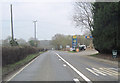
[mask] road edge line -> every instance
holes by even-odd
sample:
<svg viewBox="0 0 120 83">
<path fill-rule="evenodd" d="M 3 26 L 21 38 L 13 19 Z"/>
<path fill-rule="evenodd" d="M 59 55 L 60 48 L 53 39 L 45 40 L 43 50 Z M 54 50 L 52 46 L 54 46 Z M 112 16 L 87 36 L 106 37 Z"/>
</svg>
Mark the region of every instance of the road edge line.
<svg viewBox="0 0 120 83">
<path fill-rule="evenodd" d="M 17 72 L 8 79 L 7 81 L 11 81 L 14 77 L 22 71 L 28 66 L 36 60 L 39 56 L 37 57 L 31 61 L 23 67 Z"/>
</svg>

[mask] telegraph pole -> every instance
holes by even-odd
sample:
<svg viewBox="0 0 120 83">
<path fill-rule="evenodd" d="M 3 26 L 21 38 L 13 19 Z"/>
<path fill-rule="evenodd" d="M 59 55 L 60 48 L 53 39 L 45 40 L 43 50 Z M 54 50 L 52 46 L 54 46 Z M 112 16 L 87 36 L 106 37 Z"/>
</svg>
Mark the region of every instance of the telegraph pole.
<svg viewBox="0 0 120 83">
<path fill-rule="evenodd" d="M 35 20 L 34 22 L 33 20 L 34 26 L 34 33 L 35 43 L 36 48 L 37 46 L 36 35 L 36 24 L 37 20 Z"/>
<path fill-rule="evenodd" d="M 10 6 L 11 18 L 11 28 L 12 40 L 14 40 L 13 27 L 13 21 L 12 8 L 12 3 Z"/>
<path fill-rule="evenodd" d="M 34 37 L 36 41 L 36 24 L 37 20 L 35 20 L 34 22 L 33 20 L 34 26 Z"/>
</svg>

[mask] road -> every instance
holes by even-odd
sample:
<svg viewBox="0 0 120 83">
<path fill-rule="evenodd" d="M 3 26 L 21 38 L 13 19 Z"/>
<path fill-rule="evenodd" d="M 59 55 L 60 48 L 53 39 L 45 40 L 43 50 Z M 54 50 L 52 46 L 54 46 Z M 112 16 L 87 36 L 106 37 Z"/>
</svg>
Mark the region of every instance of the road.
<svg viewBox="0 0 120 83">
<path fill-rule="evenodd" d="M 34 60 L 30 63 L 24 67 L 19 71 L 14 74 L 14 75 L 7 80 L 12 81 L 70 81 L 74 83 L 89 82 L 89 83 L 96 82 L 98 83 L 100 81 L 102 83 L 108 81 L 108 83 L 110 83 L 110 81 L 112 81 L 111 83 L 113 83 L 113 81 L 118 81 L 118 66 L 116 65 L 111 65 L 111 64 L 100 61 L 99 61 L 96 59 L 87 58 L 91 56 L 86 56 L 86 55 L 94 52 L 83 51 L 85 52 L 76 53 L 72 53 L 60 51 L 52 51 L 52 50 L 44 53 L 39 56 Z M 119 82 L 114 82 L 117 83 Z"/>
</svg>

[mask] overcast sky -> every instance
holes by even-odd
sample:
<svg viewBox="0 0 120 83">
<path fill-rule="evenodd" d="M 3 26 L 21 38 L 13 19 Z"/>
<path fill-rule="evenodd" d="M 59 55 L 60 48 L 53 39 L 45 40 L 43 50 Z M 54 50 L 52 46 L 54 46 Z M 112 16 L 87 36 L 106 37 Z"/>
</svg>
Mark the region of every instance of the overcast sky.
<svg viewBox="0 0 120 83">
<path fill-rule="evenodd" d="M 43 0 L 43 2 L 41 2 L 37 0 L 19 0 L 16 2 L 13 1 L 15 0 L 4 0 L 4 2 L 1 7 L 2 9 L 2 39 L 4 39 L 11 35 L 10 18 L 10 3 L 14 4 L 13 5 L 13 14 L 14 30 L 14 34 L 15 38 L 19 39 L 20 38 L 27 40 L 32 37 L 34 37 L 34 33 L 33 20 L 37 20 L 37 38 L 40 40 L 50 40 L 54 35 L 58 33 L 68 35 L 75 35 L 75 34 L 79 35 L 83 34 L 77 27 L 76 29 L 72 21 L 72 16 L 74 12 L 74 10 L 73 6 L 74 2 L 71 0 L 61 1 L 51 0 L 54 2 L 51 2 L 47 0 Z"/>
</svg>

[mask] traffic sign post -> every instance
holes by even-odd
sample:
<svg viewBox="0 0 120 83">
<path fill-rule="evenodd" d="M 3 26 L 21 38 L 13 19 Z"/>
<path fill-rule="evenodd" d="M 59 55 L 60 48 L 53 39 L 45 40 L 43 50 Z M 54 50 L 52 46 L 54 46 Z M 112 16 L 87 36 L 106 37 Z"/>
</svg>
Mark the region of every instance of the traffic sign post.
<svg viewBox="0 0 120 83">
<path fill-rule="evenodd" d="M 75 35 L 73 36 L 72 37 L 72 47 L 75 52 L 77 45 L 77 36 Z"/>
<path fill-rule="evenodd" d="M 117 56 L 117 50 L 112 50 L 113 58 L 116 58 Z"/>
</svg>

